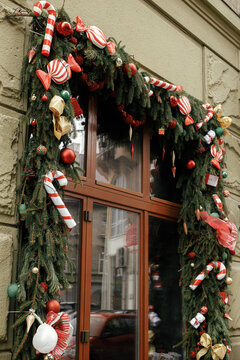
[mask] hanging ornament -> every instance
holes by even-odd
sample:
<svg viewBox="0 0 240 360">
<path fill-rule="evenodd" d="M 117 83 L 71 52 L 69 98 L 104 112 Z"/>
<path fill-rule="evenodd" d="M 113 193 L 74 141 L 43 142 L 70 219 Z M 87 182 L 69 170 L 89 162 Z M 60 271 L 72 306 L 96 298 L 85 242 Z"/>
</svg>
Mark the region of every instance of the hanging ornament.
<svg viewBox="0 0 240 360">
<path fill-rule="evenodd" d="M 170 98 L 170 103 L 171 107 L 176 107 L 178 103 L 178 100 L 175 96 L 171 95 Z"/>
<path fill-rule="evenodd" d="M 221 145 L 224 143 L 223 139 L 221 139 L 217 138 L 218 144 Z"/>
<path fill-rule="evenodd" d="M 65 90 L 62 90 L 60 93 L 60 95 L 65 101 L 70 99 L 71 95 L 70 95 L 69 91 Z"/>
<path fill-rule="evenodd" d="M 30 125 L 34 127 L 38 124 L 37 123 L 36 119 L 35 119 L 31 120 L 31 121 Z"/>
<path fill-rule="evenodd" d="M 39 270 L 38 267 L 33 267 L 32 270 L 33 275 L 34 274 L 38 274 Z"/>
<path fill-rule="evenodd" d="M 187 164 L 186 163 L 186 168 L 189 170 L 193 169 L 193 167 L 194 169 L 196 165 L 194 161 L 193 160 L 189 160 Z"/>
<path fill-rule="evenodd" d="M 158 134 L 161 135 L 165 135 L 165 129 L 161 128 L 158 129 Z"/>
<path fill-rule="evenodd" d="M 77 45 L 78 41 L 76 37 L 71 37 L 70 39 L 69 37 L 69 42 L 70 42 L 75 45 Z M 80 65 L 80 64 L 79 63 L 79 65 Z"/>
<path fill-rule="evenodd" d="M 34 93 L 31 97 L 31 101 L 35 101 L 37 98 L 35 94 Z"/>
<path fill-rule="evenodd" d="M 195 211 L 195 215 L 197 219 L 197 221 L 200 221 L 200 209 L 196 209 Z"/>
<path fill-rule="evenodd" d="M 123 69 L 124 73 L 129 76 L 132 75 L 130 76 L 134 76 L 136 74 L 137 70 L 137 68 L 135 64 L 131 62 L 127 64 L 124 64 Z"/>
<path fill-rule="evenodd" d="M 189 258 L 191 259 L 195 258 L 196 254 L 193 252 L 189 252 L 188 255 Z"/>
<path fill-rule="evenodd" d="M 229 220 L 228 219 L 223 209 L 223 204 L 218 195 L 217 194 L 213 194 L 212 197 L 217 208 L 222 217 L 223 220 L 225 221 Z"/>
<path fill-rule="evenodd" d="M 190 357 L 194 359 L 196 358 L 196 354 L 195 351 L 193 351 L 190 353 Z"/>
<path fill-rule="evenodd" d="M 132 143 L 131 148 L 131 157 L 133 160 L 134 151 L 134 147 Z"/>
<path fill-rule="evenodd" d="M 45 146 L 41 145 L 40 144 L 37 148 L 37 150 L 36 150 L 38 155 L 42 156 L 46 155 L 47 151 L 47 148 Z"/>
<path fill-rule="evenodd" d="M 224 316 L 226 318 L 229 320 L 233 321 L 233 320 L 228 313 L 225 313 Z"/>
<path fill-rule="evenodd" d="M 23 216 L 26 215 L 27 211 L 27 207 L 25 203 L 21 204 L 18 206 L 18 211 L 22 217 Z"/>
<path fill-rule="evenodd" d="M 81 119 L 83 114 L 83 111 L 80 106 L 76 98 L 74 97 L 70 98 L 70 99 L 74 112 L 74 117 L 77 119 Z"/>
<path fill-rule="evenodd" d="M 129 125 L 129 139 L 131 143 L 132 138 L 133 130 L 132 132 L 132 127 L 133 126 Z"/>
<path fill-rule="evenodd" d="M 122 59 L 119 57 L 117 58 L 115 64 L 116 62 L 116 67 L 121 67 L 123 63 Z"/>
<path fill-rule="evenodd" d="M 33 171 L 31 166 L 27 165 L 24 167 L 24 170 L 22 174 L 22 176 L 26 177 L 26 181 L 27 179 L 28 181 L 29 177 L 34 177 L 35 175 Z"/>
<path fill-rule="evenodd" d="M 45 353 L 45 354 L 51 351 L 55 348 L 57 344 L 58 338 L 57 332 L 55 330 L 52 326 L 45 323 L 39 326 L 35 335 L 34 335 L 32 343 L 33 343 L 33 347 L 41 353 Z"/>
<path fill-rule="evenodd" d="M 204 137 L 205 140 L 207 144 L 213 143 L 212 142 L 216 135 L 214 131 L 212 130 L 210 130 Z"/>
<path fill-rule="evenodd" d="M 205 184 L 215 187 L 219 184 L 218 183 L 219 177 L 217 175 L 207 174 L 206 173 Z"/>
<path fill-rule="evenodd" d="M 45 293 L 46 292 L 48 291 L 48 284 L 46 282 L 42 282 L 39 284 Z"/>
<path fill-rule="evenodd" d="M 206 319 L 204 315 L 198 312 L 195 317 L 190 320 L 190 324 L 196 329 L 201 325 L 201 322 L 202 324 L 205 320 Z"/>
<path fill-rule="evenodd" d="M 193 268 L 196 266 L 194 265 L 196 264 L 192 263 L 189 265 Z"/>
<path fill-rule="evenodd" d="M 229 295 L 225 292 L 220 292 L 220 294 L 222 299 L 222 303 L 226 305 L 230 304 L 229 303 Z"/>
<path fill-rule="evenodd" d="M 216 276 L 218 280 L 222 280 L 226 275 L 226 268 L 224 264 L 222 262 L 218 261 L 212 261 L 206 266 L 206 270 L 204 270 L 195 278 L 194 282 L 189 285 L 190 289 L 194 291 L 205 278 L 206 277 L 206 273 L 208 274 L 216 267 L 217 267 L 219 271 L 217 275 Z"/>
<path fill-rule="evenodd" d="M 196 151 L 201 154 L 206 151 L 206 150 L 203 145 L 201 140 L 200 139 L 198 146 L 198 147 Z"/>
<path fill-rule="evenodd" d="M 43 359 L 46 360 L 54 360 L 54 356 L 50 353 L 49 353 L 45 355 Z"/>
<path fill-rule="evenodd" d="M 221 162 L 223 158 L 223 152 L 221 148 L 217 151 L 216 146 L 214 143 L 212 146 L 211 144 L 211 155 L 212 155 L 214 159 L 211 160 L 211 162 L 216 168 L 220 170 L 221 168 L 219 162 Z"/>
<path fill-rule="evenodd" d="M 75 152 L 72 149 L 66 148 L 62 150 L 60 154 L 61 161 L 65 164 L 73 164 L 75 160 L 76 156 Z"/>
<path fill-rule="evenodd" d="M 67 119 L 65 116 L 61 116 L 63 112 L 65 105 L 65 103 L 61 96 L 55 95 L 51 100 L 50 105 L 49 103 L 49 108 L 53 113 L 53 121 L 52 119 L 54 126 L 54 134 L 57 139 L 60 140 L 62 136 L 70 132 L 72 128 L 71 124 Z"/>
<path fill-rule="evenodd" d="M 225 282 L 227 285 L 231 285 L 233 281 L 231 277 L 227 277 L 225 281 Z"/>
<path fill-rule="evenodd" d="M 227 197 L 226 198 L 230 196 L 230 192 L 228 190 L 224 190 L 223 195 L 225 196 L 223 197 Z"/>
<path fill-rule="evenodd" d="M 202 107 L 207 110 L 208 110 L 208 114 L 205 116 L 203 121 L 201 121 L 195 125 L 195 129 L 198 130 L 202 127 L 203 123 L 205 123 L 209 121 L 213 116 L 213 109 L 211 105 L 207 103 L 203 103 L 205 104 L 202 104 Z"/>
<path fill-rule="evenodd" d="M 45 94 L 41 97 L 42 101 L 44 101 L 44 102 L 48 100 L 48 98 Z"/>
<path fill-rule="evenodd" d="M 32 325 L 33 325 L 33 324 L 35 320 L 35 316 L 31 313 L 26 317 L 27 331 L 28 334 L 30 330 Z"/>
<path fill-rule="evenodd" d="M 183 223 L 183 227 L 185 235 L 188 235 L 188 228 L 186 223 L 185 220 Z"/>
<path fill-rule="evenodd" d="M 222 117 L 222 106 L 223 105 L 219 104 L 214 108 L 214 114 L 216 118 L 219 123 L 220 126 L 223 130 L 226 135 L 230 135 L 230 133 L 226 129 L 231 126 L 232 120 L 230 117 Z"/>
<path fill-rule="evenodd" d="M 175 178 L 176 174 L 175 158 L 175 153 L 173 150 L 172 155 L 172 170 L 173 178 Z"/>
<path fill-rule="evenodd" d="M 162 161 L 163 161 L 165 157 L 165 151 L 166 153 L 165 148 L 163 145 L 162 154 Z"/>
<path fill-rule="evenodd" d="M 37 49 L 33 48 L 29 50 L 28 53 L 28 61 L 30 64 L 32 60 L 36 53 L 36 50 Z"/>
<path fill-rule="evenodd" d="M 17 294 L 18 290 L 18 285 L 19 284 L 13 283 L 9 285 L 7 291 L 7 293 L 10 298 L 15 298 Z"/>
<path fill-rule="evenodd" d="M 49 300 L 46 304 L 46 311 L 48 312 L 52 311 L 56 313 L 59 313 L 60 311 L 60 305 L 58 301 L 53 299 L 51 300 Z"/>
<path fill-rule="evenodd" d="M 56 26 L 56 28 L 57 32 L 65 37 L 67 37 L 73 34 L 73 30 L 72 26 L 69 22 L 65 21 L 63 21 L 59 22 Z"/>
<path fill-rule="evenodd" d="M 82 56 L 80 55 L 75 55 L 75 59 L 77 63 L 81 66 L 82 66 L 84 61 Z"/>
<path fill-rule="evenodd" d="M 173 120 L 169 121 L 168 126 L 170 129 L 174 129 L 175 128 L 177 124 L 176 120 L 172 119 Z"/>
<path fill-rule="evenodd" d="M 224 179 L 227 178 L 228 174 L 226 171 L 222 171 L 222 176 Z"/>
<path fill-rule="evenodd" d="M 42 48 L 42 55 L 48 57 L 50 53 L 51 46 L 53 34 L 56 18 L 56 12 L 54 7 L 47 1 L 39 1 L 35 3 L 33 11 L 35 16 L 39 17 L 42 13 L 42 11 L 44 8 L 48 12 L 47 27 L 46 25 L 45 35 Z"/>
<path fill-rule="evenodd" d="M 221 127 L 217 127 L 215 130 L 215 132 L 218 138 L 220 138 L 224 133 L 223 129 Z"/>
<path fill-rule="evenodd" d="M 206 314 L 208 312 L 208 308 L 206 306 L 202 306 L 201 308 L 201 312 L 202 314 Z"/>
<path fill-rule="evenodd" d="M 180 112 L 184 115 L 186 115 L 185 121 L 185 125 L 188 126 L 194 123 L 194 121 L 189 115 L 191 111 L 191 105 L 188 98 L 185 96 L 180 96 L 178 99 L 178 105 Z"/>
</svg>

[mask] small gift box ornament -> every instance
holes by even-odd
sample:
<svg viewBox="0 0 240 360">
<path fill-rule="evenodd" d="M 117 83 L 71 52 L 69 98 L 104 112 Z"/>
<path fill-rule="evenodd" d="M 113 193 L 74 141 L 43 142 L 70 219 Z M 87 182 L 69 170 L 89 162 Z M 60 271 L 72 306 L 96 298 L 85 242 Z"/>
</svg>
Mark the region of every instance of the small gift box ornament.
<svg viewBox="0 0 240 360">
<path fill-rule="evenodd" d="M 70 132 L 72 128 L 70 123 L 65 116 L 60 116 L 63 112 L 65 105 L 65 103 L 62 97 L 55 95 L 51 100 L 50 105 L 49 103 L 49 108 L 53 113 L 53 121 L 52 119 L 54 126 L 54 135 L 58 138 L 56 139 L 60 140 L 62 136 Z"/>
<path fill-rule="evenodd" d="M 197 329 L 200 325 L 205 319 L 204 315 L 200 313 L 197 313 L 195 317 L 193 319 L 192 318 L 190 322 L 193 327 Z"/>
</svg>

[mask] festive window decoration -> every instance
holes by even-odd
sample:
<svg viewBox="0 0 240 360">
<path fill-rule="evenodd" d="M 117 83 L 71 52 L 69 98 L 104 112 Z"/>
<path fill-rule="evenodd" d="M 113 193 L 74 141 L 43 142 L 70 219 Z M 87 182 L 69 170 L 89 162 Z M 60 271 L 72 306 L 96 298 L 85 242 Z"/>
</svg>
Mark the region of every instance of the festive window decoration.
<svg viewBox="0 0 240 360">
<path fill-rule="evenodd" d="M 215 225 L 208 220 L 212 216 L 196 216 L 196 209 L 207 209 L 214 206 L 211 191 L 214 187 L 214 195 L 221 195 L 223 191 L 223 178 L 227 177 L 227 172 L 222 170 L 224 160 L 218 158 L 219 168 L 212 167 L 211 161 L 210 144 L 218 149 L 219 126 L 225 130 L 231 123 L 230 118 L 221 118 L 221 109 L 215 108 L 213 112 L 210 104 L 205 104 L 183 91 L 181 87 L 151 77 L 149 73 L 139 71 L 138 65 L 133 58 L 125 52 L 124 47 L 114 41 L 107 42 L 102 31 L 95 26 L 86 26 L 78 16 L 75 26 L 62 8 L 57 15 L 54 8 L 48 1 L 39 1 L 35 4 L 32 25 L 33 30 L 28 53 L 24 59 L 22 71 L 22 90 L 29 100 L 26 116 L 28 125 L 34 119 L 35 123 L 29 126 L 29 134 L 22 161 L 23 168 L 32 169 L 30 173 L 23 177 L 20 201 L 18 205 L 20 215 L 25 227 L 24 243 L 21 249 L 21 260 L 19 266 L 19 275 L 15 294 L 19 305 L 20 313 L 14 325 L 16 332 L 13 360 L 20 359 L 35 359 L 37 355 L 31 341 L 37 329 L 36 321 L 27 326 L 26 321 L 29 307 L 43 319 L 46 315 L 46 304 L 50 301 L 60 301 L 60 287 L 67 288 L 69 284 L 65 272 L 65 263 L 71 266 L 66 249 L 68 248 L 68 230 L 76 224 L 62 202 L 51 202 L 48 197 L 62 199 L 61 180 L 56 190 L 52 185 L 52 180 L 59 175 L 65 182 L 66 176 L 79 181 L 80 170 L 73 153 L 69 162 L 69 150 L 63 158 L 59 145 L 66 150 L 71 141 L 67 131 L 62 133 L 59 140 L 53 135 L 52 112 L 48 109 L 54 95 L 65 98 L 65 107 L 55 115 L 55 122 L 65 116 L 67 123 L 74 125 L 73 118 L 80 120 L 82 113 L 73 100 L 79 95 L 72 85 L 76 84 L 85 87 L 85 91 L 94 91 L 120 108 L 126 121 L 120 118 L 123 127 L 131 128 L 131 134 L 127 131 L 127 138 L 132 157 L 134 157 L 134 149 L 131 143 L 133 137 L 146 121 L 151 131 L 161 138 L 160 157 L 167 145 L 172 157 L 172 170 L 182 194 L 182 207 L 179 219 L 179 253 L 182 267 L 181 278 L 183 297 L 183 316 L 186 323 L 186 330 L 183 341 L 187 359 L 204 356 L 210 348 L 215 355 L 217 346 L 223 348 L 222 355 L 217 357 L 223 359 L 225 352 L 224 346 L 230 343 L 228 325 L 223 304 L 219 299 L 219 293 L 225 293 L 233 279 L 214 276 L 215 267 L 229 275 L 229 266 L 236 242 L 237 228 L 229 221 L 223 226 L 227 236 L 222 234 L 220 227 L 224 221 L 219 219 Z M 189 323 L 203 305 L 207 306 L 210 316 L 195 329 Z M 201 273 L 201 278 L 192 292 L 188 285 Z M 186 163 L 190 158 L 196 165 L 193 171 L 186 170 Z M 206 332 L 210 333 L 205 344 L 200 336 Z M 175 157 L 177 161 L 184 160 L 176 173 Z M 203 139 L 205 151 L 199 151 L 199 145 Z M 123 64 L 128 64 L 129 70 L 125 76 Z M 49 357 L 57 360 L 59 355 L 53 352 Z M 48 17 L 42 16 L 42 9 L 48 10 Z M 215 228 L 216 232 L 209 228 L 206 222 Z M 189 124 L 202 124 L 196 128 Z M 205 347 L 200 351 L 197 343 Z M 207 272 L 209 278 L 202 282 Z M 218 345 L 211 346 L 211 339 Z M 58 27 L 55 32 L 55 20 Z"/>
</svg>

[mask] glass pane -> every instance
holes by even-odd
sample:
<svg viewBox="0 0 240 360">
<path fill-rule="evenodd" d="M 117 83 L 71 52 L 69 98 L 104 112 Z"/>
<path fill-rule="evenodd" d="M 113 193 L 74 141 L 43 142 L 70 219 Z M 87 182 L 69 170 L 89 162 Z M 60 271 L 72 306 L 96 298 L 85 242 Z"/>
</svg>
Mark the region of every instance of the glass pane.
<svg viewBox="0 0 240 360">
<path fill-rule="evenodd" d="M 96 155 L 97 159 L 96 172 L 96 180 L 109 184 L 115 185 L 132 191 L 141 192 L 142 162 L 142 138 L 141 131 L 137 133 L 134 129 L 132 141 L 129 140 L 129 125 L 124 123 L 121 113 L 116 110 L 116 104 L 112 108 L 108 103 L 105 107 L 103 102 L 100 102 L 98 108 L 97 146 Z"/>
<path fill-rule="evenodd" d="M 131 212 L 101 205 L 94 204 L 93 223 L 92 256 L 91 304 L 90 335 L 90 360 L 133 360 L 138 358 L 137 355 L 138 335 L 137 331 L 138 313 L 138 254 L 139 232 L 139 215 Z"/>
<path fill-rule="evenodd" d="M 79 264 L 80 252 L 81 230 L 81 220 L 82 204 L 81 200 L 69 197 L 65 197 L 64 200 L 66 206 L 70 212 L 74 219 L 77 224 L 70 232 L 68 254 L 73 263 L 74 267 L 73 272 L 73 278 L 72 278 L 66 266 L 66 272 L 68 275 L 68 280 L 71 286 L 66 290 L 61 290 L 61 311 L 68 313 L 70 317 L 70 321 L 73 327 L 73 335 L 70 341 L 66 350 L 62 356 L 63 359 L 68 360 L 77 358 L 77 322 L 78 300 L 78 293 L 79 285 L 78 281 L 79 277 Z"/>
<path fill-rule="evenodd" d="M 181 303 L 181 294 L 179 284 L 179 258 L 177 250 L 178 246 L 177 228 L 177 224 L 152 217 L 149 220 L 149 359 L 158 359 L 158 352 L 165 358 L 170 359 L 171 353 L 175 353 L 173 359 L 182 359 L 182 352 L 180 347 L 174 348 L 172 347 L 182 340 Z"/>
</svg>

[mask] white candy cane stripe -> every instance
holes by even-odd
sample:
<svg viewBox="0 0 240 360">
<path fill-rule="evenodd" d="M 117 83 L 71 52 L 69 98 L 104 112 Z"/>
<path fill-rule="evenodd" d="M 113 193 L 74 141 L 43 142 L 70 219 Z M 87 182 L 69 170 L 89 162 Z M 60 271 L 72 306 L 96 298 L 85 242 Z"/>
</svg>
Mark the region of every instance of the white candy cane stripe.
<svg viewBox="0 0 240 360">
<path fill-rule="evenodd" d="M 180 112 L 184 115 L 188 115 L 191 111 L 191 105 L 188 98 L 185 96 L 180 96 L 178 100 L 178 105 Z"/>
<path fill-rule="evenodd" d="M 48 63 L 47 67 L 49 74 L 54 82 L 58 84 L 64 83 L 65 82 L 71 78 L 71 70 L 70 66 L 65 60 L 61 59 L 55 59 Z"/>
<path fill-rule="evenodd" d="M 226 270 L 225 265 L 221 262 L 217 261 L 213 261 L 208 264 L 206 268 L 206 271 L 203 270 L 196 278 L 193 283 L 188 286 L 193 290 L 195 290 L 198 286 L 205 278 L 206 277 L 205 273 L 207 272 L 208 275 L 213 269 L 213 268 L 217 267 L 219 270 L 218 274 L 216 276 L 218 280 L 222 280 L 226 275 Z"/>
<path fill-rule="evenodd" d="M 195 124 L 195 129 L 198 130 L 202 127 L 203 123 L 203 121 L 198 122 L 200 123 Z"/>
<path fill-rule="evenodd" d="M 55 171 L 50 171 L 45 175 L 44 180 L 44 185 L 45 189 L 51 198 L 51 199 L 62 217 L 68 228 L 71 229 L 75 226 L 76 226 L 76 223 L 69 212 L 58 193 L 52 183 L 54 179 L 56 179 L 62 187 L 67 185 L 67 180 L 63 173 L 59 171 L 53 172 Z"/>
<path fill-rule="evenodd" d="M 56 18 L 56 12 L 54 7 L 48 1 L 44 1 L 42 0 L 35 3 L 33 11 L 36 16 L 40 16 L 42 14 L 42 10 L 45 9 L 47 10 L 48 14 L 47 27 L 46 25 L 45 35 L 42 48 L 42 55 L 48 57 L 50 53 L 51 46 L 54 29 Z"/>
<path fill-rule="evenodd" d="M 213 194 L 212 197 L 218 210 L 221 214 L 224 220 L 228 220 L 228 218 L 227 218 L 225 213 L 223 209 L 223 204 L 218 195 L 217 194 Z"/>
<path fill-rule="evenodd" d="M 182 89 L 183 89 L 181 85 L 179 86 L 174 85 L 157 79 L 152 77 L 146 77 L 148 76 L 144 77 L 144 78 L 146 82 L 151 84 L 165 89 L 171 91 L 175 92 L 176 91 L 182 91 Z"/>
<path fill-rule="evenodd" d="M 221 147 L 218 152 L 214 143 L 211 147 L 211 153 L 213 157 L 219 161 L 222 161 L 223 157 L 223 153 Z"/>
</svg>

